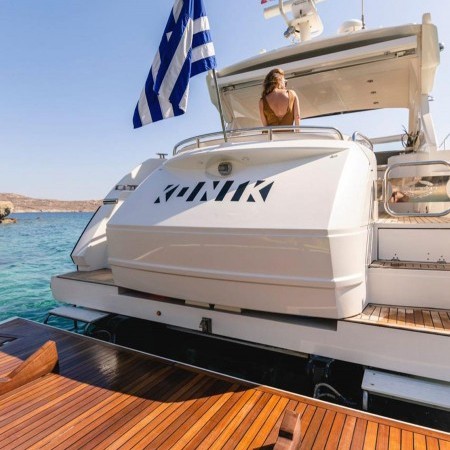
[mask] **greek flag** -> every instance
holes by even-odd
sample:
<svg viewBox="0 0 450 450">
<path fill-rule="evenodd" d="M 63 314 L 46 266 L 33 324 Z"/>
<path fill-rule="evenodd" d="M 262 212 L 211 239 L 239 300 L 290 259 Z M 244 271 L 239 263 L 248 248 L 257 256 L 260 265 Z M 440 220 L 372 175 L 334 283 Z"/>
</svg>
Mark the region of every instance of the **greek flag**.
<svg viewBox="0 0 450 450">
<path fill-rule="evenodd" d="M 202 0 L 176 0 L 173 7 L 160 44 L 149 74 L 134 113 L 133 122 L 135 128 L 167 118 L 180 115 L 186 113 L 189 90 L 189 78 L 198 74 L 212 69 L 216 67 L 215 53 L 209 30 L 209 23 Z"/>
</svg>

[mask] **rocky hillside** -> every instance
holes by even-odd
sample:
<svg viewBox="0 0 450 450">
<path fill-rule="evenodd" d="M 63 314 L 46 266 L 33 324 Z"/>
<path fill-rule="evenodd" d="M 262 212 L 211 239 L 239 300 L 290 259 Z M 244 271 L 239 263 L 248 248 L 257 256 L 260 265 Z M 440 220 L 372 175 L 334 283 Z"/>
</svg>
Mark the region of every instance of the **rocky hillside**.
<svg viewBox="0 0 450 450">
<path fill-rule="evenodd" d="M 11 193 L 0 193 L 0 201 L 8 201 L 12 203 L 14 207 L 13 213 L 26 212 L 89 212 L 94 211 L 101 205 L 102 201 L 100 200 L 72 201 L 68 201 L 49 199 L 37 199 Z"/>
</svg>

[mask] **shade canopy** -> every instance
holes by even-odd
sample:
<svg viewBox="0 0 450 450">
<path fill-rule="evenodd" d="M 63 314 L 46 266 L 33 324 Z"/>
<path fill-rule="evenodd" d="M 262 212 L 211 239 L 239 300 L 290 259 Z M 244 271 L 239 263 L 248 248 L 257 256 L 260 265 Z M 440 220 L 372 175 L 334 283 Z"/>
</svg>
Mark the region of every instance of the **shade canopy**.
<svg viewBox="0 0 450 450">
<path fill-rule="evenodd" d="M 362 30 L 329 38 L 313 40 L 262 54 L 219 71 L 218 79 L 225 119 L 231 129 L 261 126 L 258 105 L 262 89 L 262 81 L 269 70 L 275 67 L 283 68 L 289 87 L 296 92 L 300 101 L 302 119 L 334 114 L 383 108 L 400 108 L 417 109 L 422 95 L 430 93 L 433 87 L 435 72 L 439 62 L 439 45 L 436 27 L 429 22 L 421 25 L 410 25 L 372 30 Z M 210 93 L 213 103 L 218 104 L 211 77 L 209 81 Z"/>
</svg>

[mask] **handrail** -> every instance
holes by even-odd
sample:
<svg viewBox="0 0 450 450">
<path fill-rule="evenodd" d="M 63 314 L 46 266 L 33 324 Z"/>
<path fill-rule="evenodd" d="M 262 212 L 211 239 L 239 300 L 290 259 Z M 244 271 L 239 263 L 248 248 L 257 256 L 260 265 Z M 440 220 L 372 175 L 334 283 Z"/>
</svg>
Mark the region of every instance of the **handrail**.
<svg viewBox="0 0 450 450">
<path fill-rule="evenodd" d="M 376 145 L 381 144 L 383 144 L 395 142 L 401 142 L 403 135 L 404 134 L 399 134 L 397 135 L 392 135 L 379 137 L 371 138 L 370 139 L 371 142 Z"/>
<path fill-rule="evenodd" d="M 273 141 L 273 133 L 282 132 L 291 132 L 304 133 L 309 131 L 312 132 L 333 133 L 341 140 L 345 139 L 342 134 L 338 129 L 331 127 L 313 126 L 303 127 L 291 125 L 292 126 L 276 126 L 260 127 L 236 129 L 226 131 L 226 136 L 230 138 L 242 136 L 267 136 L 269 141 Z M 198 148 L 200 148 L 201 144 L 215 139 L 224 140 L 224 135 L 222 131 L 220 132 L 208 133 L 189 138 L 181 141 L 174 146 L 173 154 L 174 156 L 180 152 L 183 147 L 194 145 Z"/>
<path fill-rule="evenodd" d="M 444 139 L 439 146 L 440 149 L 443 145 L 444 146 L 444 150 L 446 150 L 446 141 L 450 136 L 450 132 Z"/>
<path fill-rule="evenodd" d="M 388 189 L 388 176 L 391 171 L 399 167 L 417 166 L 432 165 L 444 165 L 450 168 L 450 162 L 443 160 L 433 160 L 429 161 L 418 161 L 414 162 L 398 163 L 389 165 L 384 174 L 382 190 L 383 194 L 385 211 L 390 215 L 394 217 L 402 217 L 406 216 L 417 217 L 440 217 L 446 215 L 450 213 L 450 208 L 441 212 L 437 213 L 404 213 L 396 212 L 391 209 L 389 205 L 389 199 L 387 195 Z"/>
<path fill-rule="evenodd" d="M 371 140 L 367 137 L 361 133 L 357 131 L 355 131 L 352 136 L 352 141 L 356 142 L 357 140 L 360 141 L 366 145 L 369 149 L 373 151 L 373 144 Z M 356 139 L 359 135 L 360 139 Z"/>
</svg>

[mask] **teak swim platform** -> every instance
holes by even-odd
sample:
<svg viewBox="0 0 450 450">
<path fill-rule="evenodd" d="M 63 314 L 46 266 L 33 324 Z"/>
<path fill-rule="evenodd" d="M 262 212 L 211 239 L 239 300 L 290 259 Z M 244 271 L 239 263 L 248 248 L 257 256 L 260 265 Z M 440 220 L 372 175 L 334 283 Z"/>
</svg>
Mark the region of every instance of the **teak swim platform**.
<svg viewBox="0 0 450 450">
<path fill-rule="evenodd" d="M 450 434 L 399 422 L 308 398 L 303 396 L 249 383 L 89 338 L 22 319 L 14 319 L 0 325 L 0 373 L 9 373 L 40 346 L 49 340 L 56 341 L 59 358 L 58 373 L 51 373 L 0 396 L 0 448 L 5 449 L 43 448 L 48 449 L 132 448 L 167 449 L 239 448 L 270 449 L 275 442 L 282 417 L 286 410 L 293 410 L 301 414 L 301 449 L 345 449 L 410 450 L 429 449 L 450 450 Z"/>
</svg>

